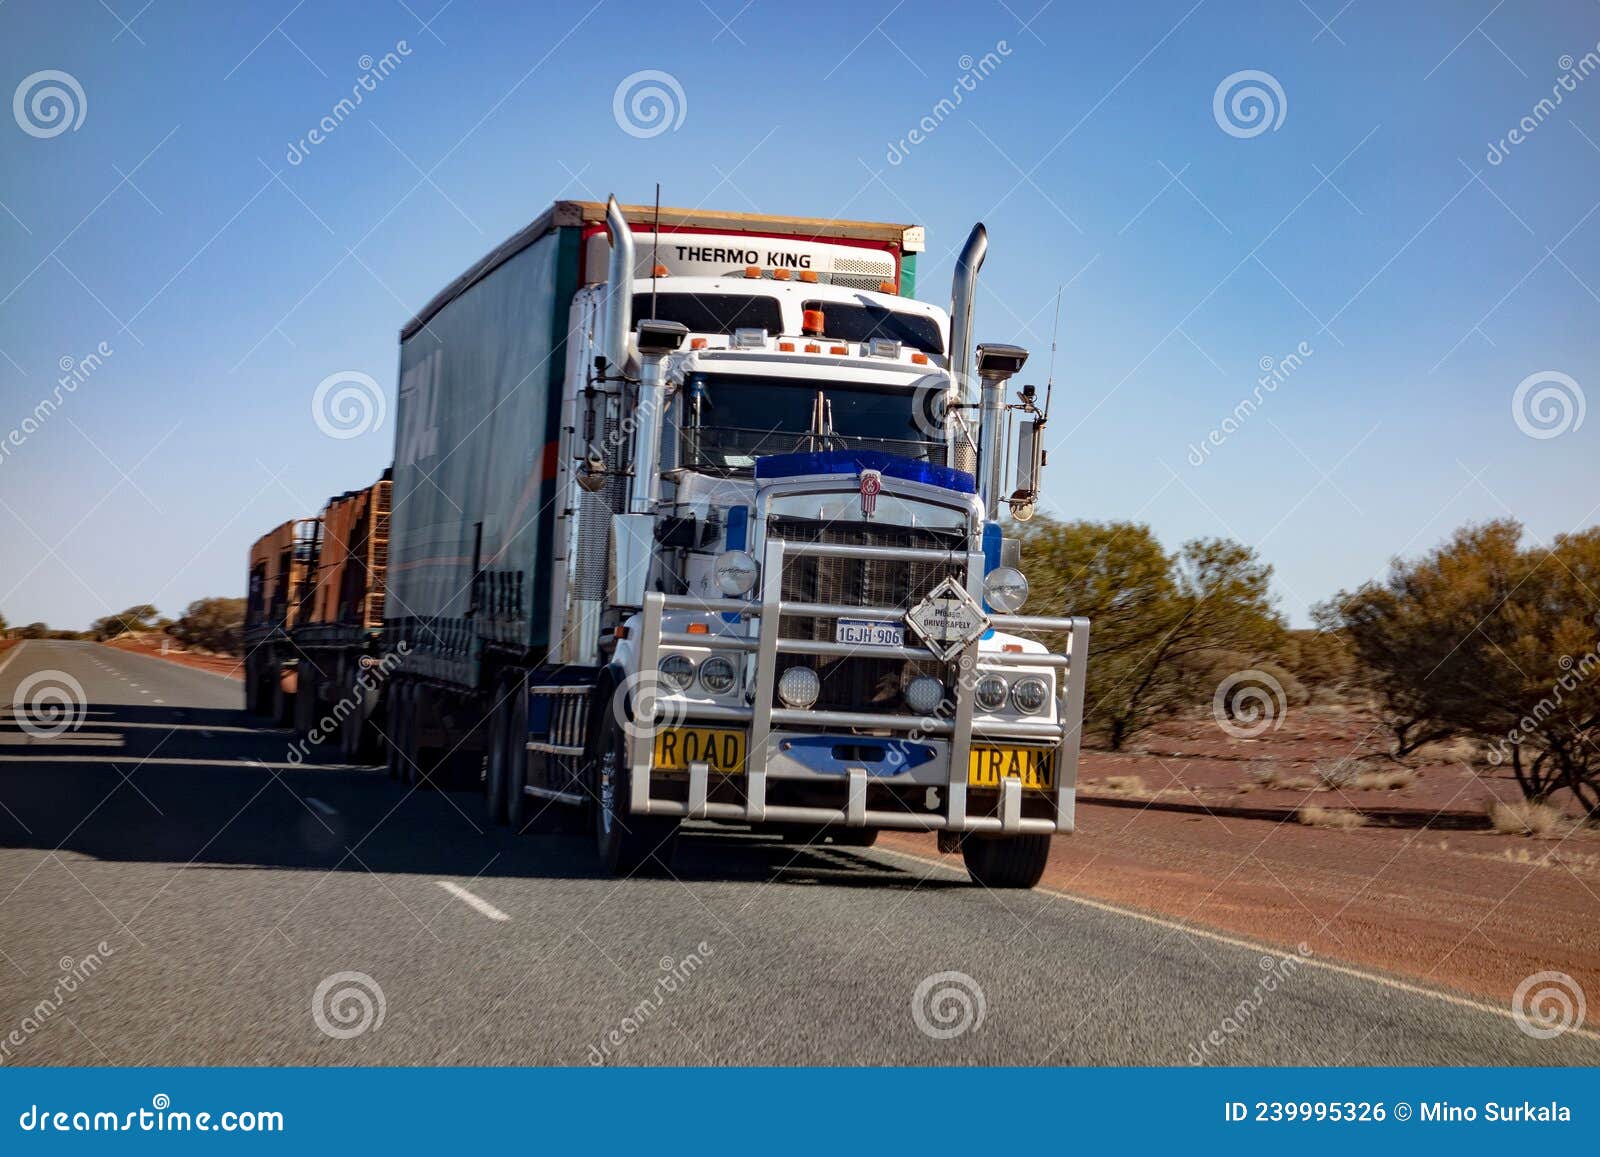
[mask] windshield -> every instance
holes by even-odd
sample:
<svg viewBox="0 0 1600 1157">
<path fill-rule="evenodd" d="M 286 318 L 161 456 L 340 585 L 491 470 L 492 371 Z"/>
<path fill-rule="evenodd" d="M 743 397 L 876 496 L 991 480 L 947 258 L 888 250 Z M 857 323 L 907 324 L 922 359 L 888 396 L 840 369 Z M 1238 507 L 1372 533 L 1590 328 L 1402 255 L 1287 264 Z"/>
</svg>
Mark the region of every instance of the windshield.
<svg viewBox="0 0 1600 1157">
<path fill-rule="evenodd" d="M 783 329 L 780 303 L 776 297 L 729 294 L 711 294 L 662 291 L 656 294 L 652 311 L 652 295 L 647 292 L 636 293 L 633 300 L 634 319 L 651 318 L 682 323 L 691 333 L 731 335 L 738 328 L 764 329 L 768 334 L 780 334 Z"/>
<path fill-rule="evenodd" d="M 825 318 L 824 332 L 827 337 L 841 340 L 866 342 L 874 338 L 885 338 L 898 341 L 911 349 L 935 355 L 943 355 L 945 351 L 938 325 L 933 318 L 906 312 L 891 310 L 875 303 L 847 304 L 837 302 L 805 301 L 804 309 L 822 311 Z"/>
<path fill-rule="evenodd" d="M 923 391 L 787 379 L 699 374 L 690 378 L 684 396 L 683 467 L 727 473 L 749 472 L 758 456 L 825 450 L 875 450 L 943 465 L 946 448 L 936 427 L 918 421 Z M 817 422 L 819 393 L 822 399 L 823 422 Z"/>
</svg>

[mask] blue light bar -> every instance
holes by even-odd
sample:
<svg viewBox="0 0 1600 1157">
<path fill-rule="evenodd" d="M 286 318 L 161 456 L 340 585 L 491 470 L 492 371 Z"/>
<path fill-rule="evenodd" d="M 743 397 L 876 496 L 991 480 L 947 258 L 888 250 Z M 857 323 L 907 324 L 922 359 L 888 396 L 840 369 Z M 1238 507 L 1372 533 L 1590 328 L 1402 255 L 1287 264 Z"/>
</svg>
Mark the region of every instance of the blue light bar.
<svg viewBox="0 0 1600 1157">
<path fill-rule="evenodd" d="M 939 487 L 964 494 L 974 494 L 976 489 L 975 475 L 949 467 L 874 450 L 855 450 L 772 455 L 756 458 L 754 472 L 757 479 L 772 479 L 809 475 L 858 474 L 863 470 L 878 470 L 885 476 Z"/>
</svg>

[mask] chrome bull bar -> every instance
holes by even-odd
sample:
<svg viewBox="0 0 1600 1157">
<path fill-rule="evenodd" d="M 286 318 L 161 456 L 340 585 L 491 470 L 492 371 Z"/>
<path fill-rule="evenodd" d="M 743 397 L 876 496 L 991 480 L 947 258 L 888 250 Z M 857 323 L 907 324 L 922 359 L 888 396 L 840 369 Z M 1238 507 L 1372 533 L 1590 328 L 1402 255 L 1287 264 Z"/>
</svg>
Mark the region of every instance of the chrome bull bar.
<svg viewBox="0 0 1600 1157">
<path fill-rule="evenodd" d="M 651 798 L 650 787 L 658 710 L 652 702 L 648 718 L 635 718 L 628 734 L 633 813 L 705 819 L 1014 834 L 1072 832 L 1074 823 L 1090 621 L 1081 617 L 989 615 L 991 625 L 999 630 L 1061 632 L 1069 637 L 1065 655 L 980 652 L 976 638 L 956 657 L 961 669 L 975 672 L 980 659 L 985 666 L 1049 667 L 1058 670 L 1056 722 L 1020 719 L 974 727 L 974 693 L 967 680 L 957 680 L 954 714 L 945 720 L 911 715 L 785 709 L 772 706 L 779 654 L 850 655 L 923 660 L 936 657 L 926 647 L 855 644 L 779 637 L 783 617 L 862 617 L 905 623 L 907 609 L 784 602 L 781 597 L 784 559 L 793 555 L 950 562 L 963 557 L 946 551 L 790 542 L 771 537 L 764 551 L 761 600 L 709 599 L 652 592 L 645 594 L 638 650 L 638 671 L 655 671 L 662 652 L 688 648 L 756 655 L 755 697 L 750 707 L 690 705 L 683 722 L 748 724 L 743 804 L 710 801 L 710 767 L 691 762 L 686 801 Z M 871 779 L 864 768 L 851 768 L 846 776 L 844 807 L 768 805 L 766 759 L 774 726 L 863 728 L 949 738 L 950 763 L 943 810 L 924 813 L 867 808 L 867 787 Z M 974 741 L 1055 742 L 1054 818 L 1022 817 L 1023 784 L 1014 776 L 1001 779 L 998 816 L 967 814 L 969 758 Z M 757 626 L 755 635 L 688 634 L 662 630 L 666 611 L 736 614 Z M 984 560 L 981 552 L 965 554 L 968 592 L 981 603 Z"/>
</svg>

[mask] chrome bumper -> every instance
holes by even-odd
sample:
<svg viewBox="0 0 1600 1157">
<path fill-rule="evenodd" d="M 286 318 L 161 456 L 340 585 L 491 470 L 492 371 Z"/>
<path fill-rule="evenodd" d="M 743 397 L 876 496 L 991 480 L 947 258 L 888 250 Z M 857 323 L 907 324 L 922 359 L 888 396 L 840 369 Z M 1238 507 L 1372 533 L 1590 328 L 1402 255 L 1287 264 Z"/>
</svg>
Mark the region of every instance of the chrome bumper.
<svg viewBox="0 0 1600 1157">
<path fill-rule="evenodd" d="M 763 554 L 763 600 L 705 599 L 652 592 L 645 595 L 638 650 L 638 671 L 654 671 L 663 653 L 688 648 L 756 655 L 754 701 L 751 707 L 689 705 L 684 723 L 735 723 L 749 726 L 743 804 L 709 801 L 711 774 L 706 764 L 690 764 L 686 801 L 651 798 L 655 719 L 636 718 L 631 732 L 629 762 L 634 813 L 692 818 L 966 832 L 1045 833 L 1073 831 L 1089 629 L 1087 618 L 990 615 L 993 627 L 1008 632 L 1062 632 L 1070 636 L 1066 655 L 981 653 L 983 665 L 1057 668 L 1057 722 L 1019 720 L 975 726 L 973 692 L 965 680 L 957 687 L 954 716 L 937 720 L 911 715 L 792 710 L 771 707 L 779 654 L 930 659 L 933 653 L 920 646 L 891 647 L 779 638 L 779 623 L 784 616 L 870 618 L 905 623 L 906 610 L 781 601 L 784 558 L 798 556 L 949 560 L 947 552 L 787 542 L 771 538 Z M 948 738 L 950 763 L 941 810 L 925 812 L 867 808 L 867 787 L 873 779 L 864 768 L 852 768 L 843 777 L 841 807 L 767 805 L 767 756 L 776 726 L 801 728 L 848 727 Z M 998 815 L 968 815 L 968 756 L 975 741 L 1055 745 L 1054 818 L 1022 816 L 1023 786 L 1016 776 L 1001 780 Z M 664 612 L 737 613 L 758 624 L 757 633 L 747 637 L 663 633 Z M 976 600 L 982 600 L 983 555 L 966 555 L 967 588 Z M 981 654 L 975 639 L 957 659 L 963 670 L 975 670 Z"/>
</svg>

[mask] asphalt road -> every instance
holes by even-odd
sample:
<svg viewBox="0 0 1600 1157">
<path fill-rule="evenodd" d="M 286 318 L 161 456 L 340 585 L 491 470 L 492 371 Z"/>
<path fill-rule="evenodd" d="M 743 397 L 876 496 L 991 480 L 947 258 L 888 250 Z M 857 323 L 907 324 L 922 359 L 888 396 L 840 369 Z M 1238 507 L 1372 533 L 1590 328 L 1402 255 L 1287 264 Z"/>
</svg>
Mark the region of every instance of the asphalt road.
<svg viewBox="0 0 1600 1157">
<path fill-rule="evenodd" d="M 405 789 L 376 769 L 298 758 L 291 735 L 246 718 L 237 681 L 92 644 L 29 642 L 0 655 L 0 1064 L 1187 1064 L 1600 1064 L 1600 1042 L 1587 1033 L 1537 1040 L 1495 1011 L 1044 893 L 986 893 L 954 868 L 884 851 L 796 850 L 735 829 L 698 828 L 685 833 L 674 879 L 617 881 L 600 875 L 587 838 L 554 834 L 515 835 L 486 825 L 473 793 Z M 81 686 L 86 704 L 77 728 L 52 737 L 28 733 L 11 715 L 20 684 L 38 692 L 61 672 Z"/>
</svg>

